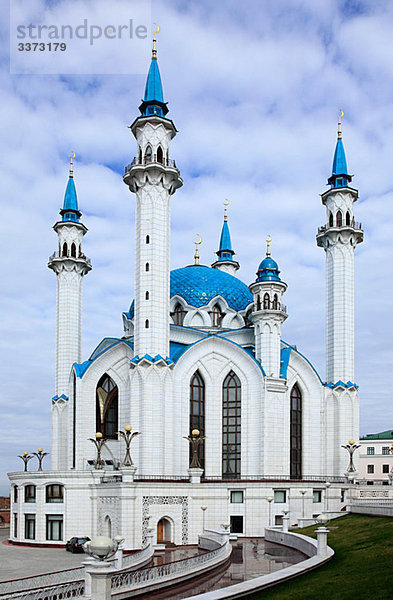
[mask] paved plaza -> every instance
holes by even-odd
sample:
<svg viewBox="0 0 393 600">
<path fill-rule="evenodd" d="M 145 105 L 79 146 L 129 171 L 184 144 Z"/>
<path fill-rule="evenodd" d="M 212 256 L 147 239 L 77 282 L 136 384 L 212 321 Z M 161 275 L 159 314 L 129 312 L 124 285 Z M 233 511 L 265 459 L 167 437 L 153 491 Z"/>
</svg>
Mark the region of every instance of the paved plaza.
<svg viewBox="0 0 393 600">
<path fill-rule="evenodd" d="M 53 572 L 80 566 L 85 557 L 85 554 L 73 554 L 61 548 L 40 548 L 13 546 L 4 544 L 3 541 L 8 539 L 9 535 L 8 529 L 0 529 L 0 582 L 44 573 Z"/>
</svg>

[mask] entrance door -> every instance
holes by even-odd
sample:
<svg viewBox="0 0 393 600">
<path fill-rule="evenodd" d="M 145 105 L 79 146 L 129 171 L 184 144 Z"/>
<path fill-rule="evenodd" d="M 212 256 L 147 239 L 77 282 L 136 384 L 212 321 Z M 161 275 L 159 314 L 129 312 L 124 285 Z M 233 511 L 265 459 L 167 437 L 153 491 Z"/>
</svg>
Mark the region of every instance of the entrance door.
<svg viewBox="0 0 393 600">
<path fill-rule="evenodd" d="M 157 543 L 163 543 L 164 541 L 164 523 L 162 518 L 157 524 Z"/>
</svg>

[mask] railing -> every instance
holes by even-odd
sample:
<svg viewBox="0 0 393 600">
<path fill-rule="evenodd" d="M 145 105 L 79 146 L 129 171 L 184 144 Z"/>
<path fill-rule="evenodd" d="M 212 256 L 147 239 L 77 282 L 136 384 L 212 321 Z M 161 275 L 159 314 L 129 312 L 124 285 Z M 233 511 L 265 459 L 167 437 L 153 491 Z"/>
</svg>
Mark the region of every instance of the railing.
<svg viewBox="0 0 393 600">
<path fill-rule="evenodd" d="M 288 483 L 309 481 L 316 482 L 345 483 L 349 483 L 345 477 L 316 475 L 306 475 L 299 478 L 293 478 L 288 475 L 243 475 L 240 477 L 206 476 L 201 478 L 201 481 L 206 483 L 213 482 L 237 482 L 258 481 L 262 482 L 273 481 L 288 482 Z"/>
<path fill-rule="evenodd" d="M 144 482 L 145 481 L 155 481 L 153 482 L 168 481 L 189 482 L 189 476 L 179 475 L 139 475 L 134 477 L 134 481 Z"/>
<path fill-rule="evenodd" d="M 80 259 L 85 261 L 87 264 L 91 265 L 91 259 L 87 258 L 85 254 L 81 253 L 80 252 L 78 256 L 72 256 L 70 252 L 67 253 L 67 255 L 63 255 L 63 253 L 58 253 L 60 252 L 56 251 L 49 257 L 49 261 L 51 261 L 58 258 L 73 258 L 76 260 Z"/>
<path fill-rule="evenodd" d="M 337 229 L 345 227 L 349 227 L 354 229 L 358 229 L 358 230 L 362 229 L 362 224 L 363 223 L 352 220 L 350 224 L 347 224 L 343 221 L 341 225 L 334 224 L 332 225 L 325 225 L 318 227 L 318 235 L 325 232 L 326 230 L 331 229 Z"/>
<path fill-rule="evenodd" d="M 357 505 L 361 506 L 366 505 L 374 506 L 383 505 L 393 506 L 393 498 L 389 499 L 389 498 L 372 499 L 363 497 L 358 499 L 350 500 L 347 504 L 353 505 Z"/>
<path fill-rule="evenodd" d="M 41 589 L 42 588 L 62 584 L 82 581 L 84 578 L 85 571 L 84 567 L 75 567 L 77 568 L 63 570 L 56 572 L 42 574 L 8 581 L 0 582 L 0 599 L 4 596 L 10 597 L 10 595 L 19 594 L 24 591 Z"/>
<path fill-rule="evenodd" d="M 85 586 L 84 580 L 75 582 L 43 588 L 38 590 L 34 590 L 7 596 L 7 598 L 11 598 L 15 600 L 64 600 L 80 598 L 84 596 Z"/>
<path fill-rule="evenodd" d="M 142 166 L 155 163 L 160 164 L 166 167 L 174 168 L 177 169 L 175 161 L 176 160 L 165 158 L 164 157 L 160 160 L 157 159 L 157 154 L 155 153 L 150 157 L 146 157 L 146 156 L 142 159 L 135 157 L 131 163 L 125 167 L 125 175 L 129 172 L 133 166 L 138 165 Z"/>
<path fill-rule="evenodd" d="M 121 483 L 122 481 L 122 475 L 115 475 L 111 476 L 105 476 L 101 478 L 100 483 L 103 484 Z"/>
<path fill-rule="evenodd" d="M 122 573 L 112 576 L 112 592 L 127 589 L 137 588 L 155 584 L 166 579 L 171 579 L 178 574 L 180 576 L 193 571 L 198 571 L 202 568 L 211 564 L 215 564 L 221 557 L 224 561 L 231 551 L 231 546 L 227 543 L 218 548 L 209 552 L 193 557 L 157 566 L 144 568 L 137 571 Z"/>
<path fill-rule="evenodd" d="M 140 551 L 133 553 L 129 555 L 123 555 L 122 562 L 122 570 L 134 566 L 136 567 L 142 563 L 146 562 L 148 559 L 152 557 L 154 553 L 154 549 L 151 543 L 147 545 L 147 546 Z"/>
</svg>

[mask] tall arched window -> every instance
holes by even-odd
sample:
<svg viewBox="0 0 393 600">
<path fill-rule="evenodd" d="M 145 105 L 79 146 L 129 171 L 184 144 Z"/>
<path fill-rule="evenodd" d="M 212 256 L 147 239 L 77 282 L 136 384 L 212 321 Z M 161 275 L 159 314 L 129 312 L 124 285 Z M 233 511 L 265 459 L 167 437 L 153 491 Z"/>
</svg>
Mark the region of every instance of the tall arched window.
<svg viewBox="0 0 393 600">
<path fill-rule="evenodd" d="M 149 297 L 149 291 L 146 291 L 145 294 L 145 299 L 148 300 L 149 300 L 150 295 Z"/>
<path fill-rule="evenodd" d="M 230 371 L 223 383 L 222 425 L 222 473 L 223 477 L 232 478 L 240 478 L 241 472 L 241 384 L 239 379 L 233 371 Z"/>
<path fill-rule="evenodd" d="M 290 395 L 290 476 L 294 479 L 301 479 L 302 475 L 302 398 L 300 390 L 297 384 L 295 384 L 292 389 Z"/>
<path fill-rule="evenodd" d="M 278 298 L 277 294 L 274 294 L 274 300 L 273 298 L 272 308 L 275 310 L 279 309 L 278 308 Z"/>
<path fill-rule="evenodd" d="M 150 236 L 148 235 L 146 235 L 146 244 L 149 244 L 150 242 Z"/>
<path fill-rule="evenodd" d="M 184 321 L 184 317 L 186 313 L 180 303 L 177 303 L 174 309 L 173 316 L 174 323 L 177 325 L 181 325 L 182 326 Z"/>
<path fill-rule="evenodd" d="M 145 155 L 145 163 L 151 163 L 152 161 L 152 150 L 150 145 L 149 144 L 146 148 Z"/>
<path fill-rule="evenodd" d="M 342 216 L 342 212 L 339 210 L 338 209 L 336 216 L 336 223 L 337 227 L 341 227 L 342 225 L 342 220 L 343 222 Z"/>
<path fill-rule="evenodd" d="M 162 146 L 158 146 L 157 151 L 157 162 L 162 163 L 163 163 L 163 151 L 161 147 Z"/>
<path fill-rule="evenodd" d="M 76 257 L 76 247 L 75 243 L 72 243 L 71 248 L 71 257 L 77 258 Z"/>
<path fill-rule="evenodd" d="M 258 294 L 257 298 L 256 309 L 257 311 L 261 310 L 261 302 L 259 294 Z"/>
<path fill-rule="evenodd" d="M 330 211 L 329 214 L 329 227 L 333 227 L 334 222 L 333 219 L 333 215 Z"/>
<path fill-rule="evenodd" d="M 346 225 L 349 226 L 351 225 L 351 219 L 349 211 L 347 211 L 346 214 Z"/>
<path fill-rule="evenodd" d="M 150 266 L 148 262 L 145 264 L 145 270 L 147 273 L 150 269 Z"/>
<path fill-rule="evenodd" d="M 218 306 L 217 304 L 213 306 L 212 313 L 212 326 L 215 327 L 219 327 L 221 323 L 222 315 L 219 305 Z"/>
<path fill-rule="evenodd" d="M 67 243 L 65 242 L 64 242 L 62 250 L 62 255 L 63 257 L 67 257 L 68 253 Z"/>
<path fill-rule="evenodd" d="M 190 433 L 194 429 L 198 429 L 201 435 L 205 435 L 205 384 L 198 370 L 196 371 L 192 377 L 190 383 Z M 198 457 L 202 468 L 204 469 L 205 460 L 204 443 L 202 442 L 198 447 Z M 192 456 L 192 449 L 190 444 L 189 462 L 191 462 Z"/>
<path fill-rule="evenodd" d="M 145 327 L 146 329 L 150 327 L 149 319 L 146 319 L 145 322 Z"/>
<path fill-rule="evenodd" d="M 118 423 L 118 389 L 115 383 L 107 374 L 104 374 L 98 382 L 96 390 L 96 431 L 101 432 L 106 439 L 117 439 Z"/>
<path fill-rule="evenodd" d="M 263 303 L 263 308 L 265 309 L 269 309 L 270 307 L 270 301 L 269 294 L 267 293 L 264 294 Z"/>
<path fill-rule="evenodd" d="M 138 164 L 142 164 L 142 150 L 139 146 L 138 155 Z"/>
</svg>

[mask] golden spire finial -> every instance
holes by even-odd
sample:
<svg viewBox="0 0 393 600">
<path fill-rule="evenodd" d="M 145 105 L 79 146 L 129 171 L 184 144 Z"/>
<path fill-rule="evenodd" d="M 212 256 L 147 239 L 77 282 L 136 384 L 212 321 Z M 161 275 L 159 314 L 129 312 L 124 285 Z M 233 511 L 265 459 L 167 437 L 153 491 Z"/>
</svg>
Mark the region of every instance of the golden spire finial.
<svg viewBox="0 0 393 600">
<path fill-rule="evenodd" d="M 156 38 L 156 33 L 157 35 L 160 31 L 160 26 L 156 23 L 153 24 L 156 25 L 156 30 L 153 29 L 152 31 L 153 35 L 153 44 L 152 55 L 152 59 L 156 59 L 157 57 Z"/>
<path fill-rule="evenodd" d="M 228 199 L 225 199 L 224 206 L 225 207 L 224 210 L 224 221 L 227 221 L 227 208 L 229 204 L 230 203 Z"/>
<path fill-rule="evenodd" d="M 198 233 L 199 240 L 193 243 L 195 244 L 194 265 L 199 265 L 199 254 L 198 247 L 202 242 L 202 238 Z"/>
<path fill-rule="evenodd" d="M 73 159 L 75 159 L 76 155 L 74 151 L 73 151 L 71 156 L 69 156 L 70 161 L 69 176 L 72 177 L 73 177 Z"/>
<path fill-rule="evenodd" d="M 270 249 L 270 244 L 272 240 L 272 236 L 269 234 L 266 239 L 267 247 L 266 253 L 266 257 L 270 257 L 271 256 Z"/>
<path fill-rule="evenodd" d="M 344 112 L 341 108 L 340 110 L 341 114 L 338 115 L 338 139 L 341 139 L 342 137 L 341 124 L 341 120 L 344 115 Z"/>
</svg>

